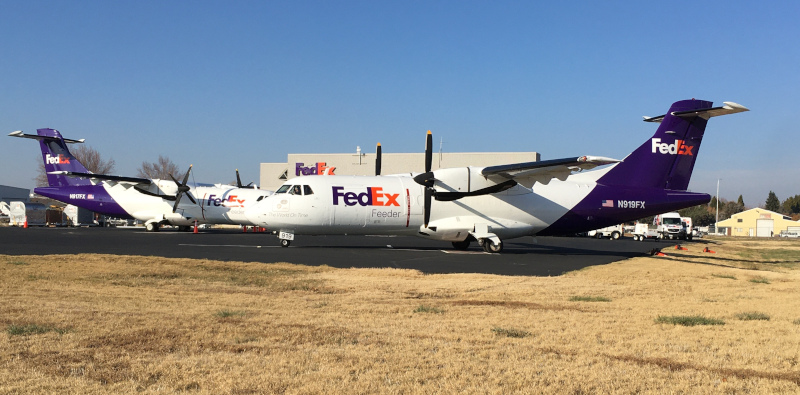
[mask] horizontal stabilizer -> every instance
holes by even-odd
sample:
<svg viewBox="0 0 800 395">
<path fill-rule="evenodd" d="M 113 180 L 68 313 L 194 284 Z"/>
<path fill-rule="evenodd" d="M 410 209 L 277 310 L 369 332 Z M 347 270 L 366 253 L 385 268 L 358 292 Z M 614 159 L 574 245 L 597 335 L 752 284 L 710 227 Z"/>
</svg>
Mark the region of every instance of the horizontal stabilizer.
<svg viewBox="0 0 800 395">
<path fill-rule="evenodd" d="M 732 102 L 723 102 L 724 106 L 705 109 L 701 109 L 688 111 L 674 112 L 671 115 L 686 119 L 690 119 L 694 117 L 700 117 L 707 120 L 712 117 L 731 114 L 748 111 L 749 109 L 739 104 Z M 645 122 L 651 122 L 660 123 L 667 114 L 654 117 L 643 116 Z"/>
<path fill-rule="evenodd" d="M 28 134 L 25 134 L 21 131 L 16 131 L 9 134 L 8 136 L 15 137 L 26 138 L 38 140 L 59 140 L 57 137 Z M 84 143 L 85 139 L 76 140 L 72 139 L 63 138 L 63 141 L 67 143 Z"/>
</svg>

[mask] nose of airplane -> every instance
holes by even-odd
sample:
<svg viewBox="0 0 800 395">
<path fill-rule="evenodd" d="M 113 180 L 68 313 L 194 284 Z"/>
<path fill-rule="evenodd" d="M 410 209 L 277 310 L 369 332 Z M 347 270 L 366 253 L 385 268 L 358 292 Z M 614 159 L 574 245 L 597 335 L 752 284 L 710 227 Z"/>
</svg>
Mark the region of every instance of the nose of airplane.
<svg viewBox="0 0 800 395">
<path fill-rule="evenodd" d="M 249 221 L 255 225 L 265 227 L 268 225 L 266 223 L 267 213 L 271 196 L 268 196 L 257 203 L 245 209 L 244 214 L 248 221 Z"/>
</svg>

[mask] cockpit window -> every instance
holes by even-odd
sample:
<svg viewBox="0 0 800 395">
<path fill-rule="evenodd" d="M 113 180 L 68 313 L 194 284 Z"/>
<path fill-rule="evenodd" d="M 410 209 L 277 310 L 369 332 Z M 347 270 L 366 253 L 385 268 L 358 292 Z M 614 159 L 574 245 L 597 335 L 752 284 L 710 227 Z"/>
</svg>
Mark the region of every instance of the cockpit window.
<svg viewBox="0 0 800 395">
<path fill-rule="evenodd" d="M 303 185 L 304 193 L 304 195 L 312 195 L 313 193 L 312 189 L 307 185 Z"/>
<path fill-rule="evenodd" d="M 289 193 L 293 195 L 302 195 L 301 190 L 301 186 L 299 185 L 296 185 L 292 186 Z"/>
<path fill-rule="evenodd" d="M 282 185 L 275 193 L 275 194 L 286 193 L 288 193 L 287 192 L 291 186 L 292 185 Z"/>
</svg>

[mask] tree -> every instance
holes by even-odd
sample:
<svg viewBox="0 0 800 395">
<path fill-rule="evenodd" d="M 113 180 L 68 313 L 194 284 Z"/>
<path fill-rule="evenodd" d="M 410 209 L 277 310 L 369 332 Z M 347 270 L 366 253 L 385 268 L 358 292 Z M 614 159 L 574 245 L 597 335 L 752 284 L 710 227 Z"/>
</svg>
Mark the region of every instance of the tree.
<svg viewBox="0 0 800 395">
<path fill-rule="evenodd" d="M 186 172 L 181 172 L 176 164 L 166 157 L 159 155 L 158 161 L 153 163 L 144 161 L 138 170 L 137 177 L 157 179 L 171 180 L 170 175 L 179 180 L 183 178 Z"/>
<path fill-rule="evenodd" d="M 113 159 L 104 160 L 98 151 L 88 146 L 80 145 L 72 148 L 70 151 L 75 158 L 88 170 L 93 173 L 100 174 L 108 174 L 114 171 L 115 163 Z M 44 161 L 39 157 L 39 164 L 38 173 L 34 180 L 37 186 L 49 186 Z"/>
<path fill-rule="evenodd" d="M 800 214 L 800 195 L 796 195 L 786 199 L 782 204 L 782 213 L 789 215 L 796 214 Z"/>
<path fill-rule="evenodd" d="M 737 202 L 737 204 L 743 207 L 745 207 L 745 205 L 743 201 L 743 196 L 741 195 L 739 195 Z"/>
<path fill-rule="evenodd" d="M 691 217 L 693 226 L 707 226 L 713 224 L 715 221 L 715 217 L 714 212 L 715 208 L 710 208 L 705 205 L 700 205 L 680 210 L 679 213 L 682 217 Z"/>
<path fill-rule="evenodd" d="M 716 210 L 717 204 L 717 198 L 714 196 L 713 195 L 709 203 L 709 207 L 714 208 L 712 209 Z"/>
<path fill-rule="evenodd" d="M 781 209 L 780 202 L 777 197 L 775 193 L 771 190 L 768 195 L 768 197 L 765 203 L 765 209 L 770 211 L 779 212 Z"/>
</svg>

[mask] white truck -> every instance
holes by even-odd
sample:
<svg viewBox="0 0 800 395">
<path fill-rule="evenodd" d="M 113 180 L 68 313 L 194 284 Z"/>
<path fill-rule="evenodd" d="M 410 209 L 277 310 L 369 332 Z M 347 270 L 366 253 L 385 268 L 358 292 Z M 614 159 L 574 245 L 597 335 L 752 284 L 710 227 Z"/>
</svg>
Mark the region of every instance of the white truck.
<svg viewBox="0 0 800 395">
<path fill-rule="evenodd" d="M 633 236 L 635 240 L 642 241 L 646 239 L 671 239 L 692 240 L 691 225 L 691 218 L 687 217 L 681 217 L 679 213 L 675 212 L 671 212 L 658 215 L 654 218 L 654 225 L 650 226 L 646 224 L 637 223 Z"/>
<path fill-rule="evenodd" d="M 621 238 L 624 232 L 623 225 L 619 224 L 587 232 L 588 237 L 595 237 L 599 239 L 607 237 L 612 240 L 617 240 Z"/>
</svg>

